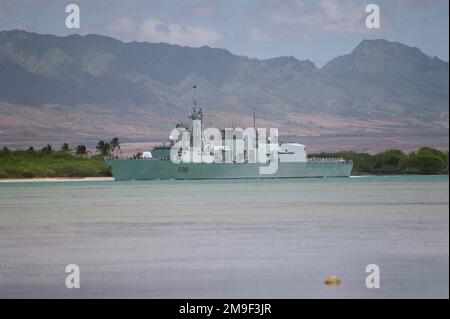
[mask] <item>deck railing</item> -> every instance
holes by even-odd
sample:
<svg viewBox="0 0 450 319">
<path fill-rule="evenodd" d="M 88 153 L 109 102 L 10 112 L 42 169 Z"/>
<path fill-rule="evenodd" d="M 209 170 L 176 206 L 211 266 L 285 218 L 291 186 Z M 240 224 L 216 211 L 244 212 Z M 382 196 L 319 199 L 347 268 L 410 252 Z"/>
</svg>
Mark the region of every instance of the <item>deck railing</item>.
<svg viewBox="0 0 450 319">
<path fill-rule="evenodd" d="M 313 163 L 351 163 L 354 161 L 341 158 L 328 158 L 310 157 L 312 158 L 308 158 L 307 161 Z"/>
</svg>

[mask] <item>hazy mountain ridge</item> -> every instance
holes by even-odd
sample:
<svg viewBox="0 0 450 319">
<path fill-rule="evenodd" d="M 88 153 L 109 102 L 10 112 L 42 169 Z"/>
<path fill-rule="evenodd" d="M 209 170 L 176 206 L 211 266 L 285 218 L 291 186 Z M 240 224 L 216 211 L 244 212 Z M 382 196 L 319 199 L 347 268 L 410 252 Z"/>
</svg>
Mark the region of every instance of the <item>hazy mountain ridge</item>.
<svg viewBox="0 0 450 319">
<path fill-rule="evenodd" d="M 86 110 L 86 106 L 93 106 L 98 117 L 99 110 L 107 110 L 121 117 L 125 111 L 130 121 L 149 120 L 148 129 L 137 135 L 149 134 L 159 136 L 158 130 L 164 131 L 169 122 L 177 118 L 183 119 L 189 110 L 192 83 L 200 85 L 200 100 L 206 111 L 215 113 L 217 124 L 229 123 L 231 118 L 245 122 L 255 108 L 262 123 L 274 123 L 294 135 L 305 135 L 310 130 L 316 134 L 341 133 L 355 134 L 359 128 L 338 124 L 343 118 L 352 123 L 367 121 L 378 127 L 380 122 L 386 122 L 386 130 L 418 126 L 448 129 L 449 63 L 426 55 L 418 49 L 384 40 L 364 40 L 349 54 L 335 58 L 319 69 L 309 60 L 300 61 L 292 56 L 261 60 L 234 55 L 226 50 L 207 47 L 193 48 L 161 43 L 125 43 L 108 37 L 96 35 L 59 37 L 14 30 L 0 32 L 0 102 L 8 106 L 8 114 L 21 120 L 20 107 L 14 112 L 14 105 L 41 108 L 33 112 L 41 112 L 51 105 L 59 106 L 62 114 Z M 17 130 L 7 128 L 0 132 L 0 138 L 15 140 L 10 134 Z M 97 122 L 102 131 L 109 132 L 106 125 L 99 116 Z M 332 118 L 336 125 L 331 125 L 319 118 Z M 373 128 L 360 128 L 361 133 L 369 133 Z M 75 123 L 80 131 L 84 123 Z M 4 113 L 0 113 L 0 119 L 6 119 Z M 55 134 L 62 133 L 55 129 Z"/>
<path fill-rule="evenodd" d="M 413 115 L 420 120 L 439 120 L 439 115 L 448 114 L 448 96 L 449 74 L 448 64 L 436 57 L 432 58 L 426 55 L 417 48 L 408 47 L 399 43 L 392 43 L 385 40 L 365 40 L 348 55 L 336 58 L 326 64 L 322 70 L 326 77 L 336 86 L 340 86 L 347 89 L 354 88 L 356 94 L 361 93 L 365 94 L 374 104 L 376 111 L 391 113 L 395 116 L 400 109 L 406 115 Z M 373 101 L 373 94 L 379 97 L 378 101 Z M 365 91 L 369 90 L 373 92 L 372 96 Z"/>
</svg>

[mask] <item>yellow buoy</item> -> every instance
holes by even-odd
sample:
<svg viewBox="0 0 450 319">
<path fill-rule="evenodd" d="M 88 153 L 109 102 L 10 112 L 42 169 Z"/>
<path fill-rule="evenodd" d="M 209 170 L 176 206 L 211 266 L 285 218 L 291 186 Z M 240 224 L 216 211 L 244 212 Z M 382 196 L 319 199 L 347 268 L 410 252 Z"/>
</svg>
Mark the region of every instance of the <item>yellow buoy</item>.
<svg viewBox="0 0 450 319">
<path fill-rule="evenodd" d="M 336 276 L 333 275 L 328 277 L 324 280 L 324 284 L 328 286 L 339 286 L 342 282 L 342 280 Z"/>
</svg>

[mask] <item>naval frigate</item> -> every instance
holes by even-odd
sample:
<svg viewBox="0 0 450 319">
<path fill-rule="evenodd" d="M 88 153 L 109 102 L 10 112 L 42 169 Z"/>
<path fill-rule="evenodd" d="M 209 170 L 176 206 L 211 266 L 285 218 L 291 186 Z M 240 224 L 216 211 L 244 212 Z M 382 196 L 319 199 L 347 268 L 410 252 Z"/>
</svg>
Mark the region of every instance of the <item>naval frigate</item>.
<svg viewBox="0 0 450 319">
<path fill-rule="evenodd" d="M 277 143 L 274 149 L 275 156 L 269 153 L 263 162 L 255 162 L 249 161 L 250 151 L 244 150 L 240 158 L 233 157 L 231 161 L 223 160 L 226 155 L 226 143 L 223 139 L 218 152 L 216 147 L 211 154 L 216 155 L 213 162 L 192 162 L 181 154 L 188 150 L 179 149 L 173 152 L 174 147 L 177 143 L 175 139 L 171 134 L 169 144 L 165 143 L 131 158 L 107 158 L 106 163 L 110 167 L 115 180 L 119 181 L 138 180 L 168 180 L 205 179 L 252 179 L 275 178 L 309 178 L 332 177 L 350 177 L 354 162 L 339 158 L 308 158 L 304 145 L 297 143 Z M 189 117 L 192 122 L 191 126 L 181 123 L 177 124 L 177 129 L 185 133 L 189 133 L 191 137 L 187 148 L 192 148 L 193 140 L 200 135 L 203 128 L 203 109 L 197 105 L 196 93 L 194 93 L 193 104 Z M 270 164 L 271 161 L 276 161 L 276 169 L 271 173 L 261 173 L 261 163 Z M 202 155 L 210 151 L 202 140 L 198 146 Z M 255 130 L 257 136 L 260 129 Z M 256 128 L 254 115 L 254 128 Z M 253 155 L 259 150 L 255 149 Z M 256 143 L 256 148 L 261 145 Z M 232 130 L 236 136 L 236 130 Z M 242 133 L 238 137 L 242 138 Z"/>
</svg>

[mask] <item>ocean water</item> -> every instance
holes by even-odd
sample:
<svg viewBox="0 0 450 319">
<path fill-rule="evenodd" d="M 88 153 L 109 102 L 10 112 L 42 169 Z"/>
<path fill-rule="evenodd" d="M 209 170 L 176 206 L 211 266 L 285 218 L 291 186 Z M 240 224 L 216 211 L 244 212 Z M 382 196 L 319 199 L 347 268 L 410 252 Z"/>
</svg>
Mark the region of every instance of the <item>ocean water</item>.
<svg viewBox="0 0 450 319">
<path fill-rule="evenodd" d="M 67 298 L 295 298 L 449 298 L 449 180 L 447 176 L 396 176 L 347 178 L 264 180 L 204 181 L 94 182 L 0 184 L 0 298 L 50 297 Z M 67 289 L 65 266 L 76 263 L 80 268 L 80 289 Z M 368 289 L 365 284 L 367 264 L 377 264 L 380 269 L 380 289 Z M 325 286 L 323 282 L 328 275 L 335 275 L 342 279 L 342 285 L 332 288 Z"/>
</svg>

